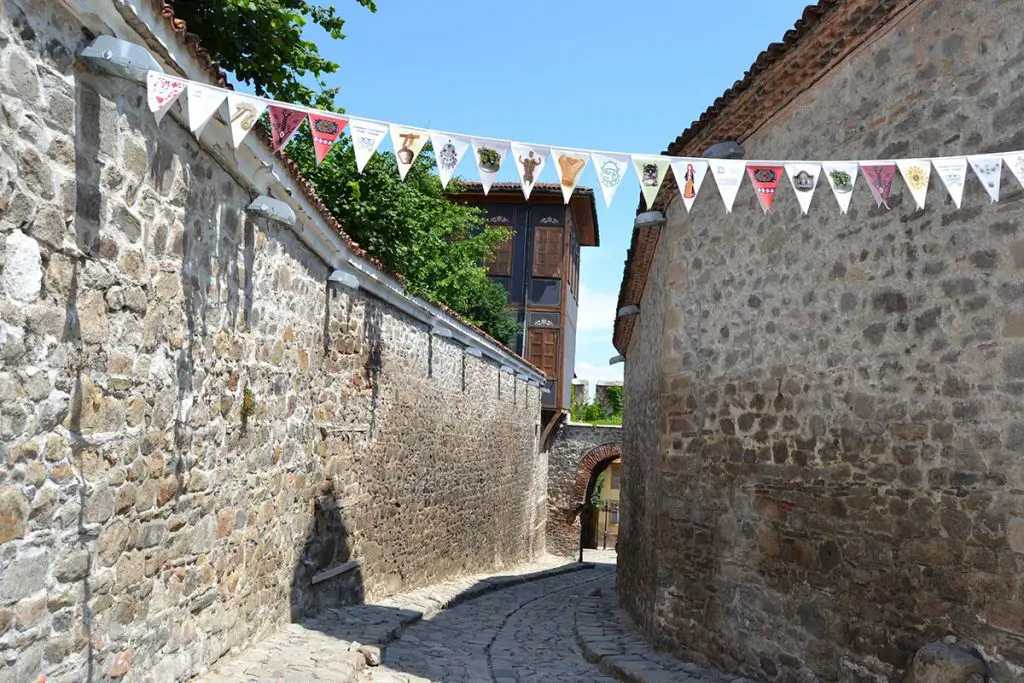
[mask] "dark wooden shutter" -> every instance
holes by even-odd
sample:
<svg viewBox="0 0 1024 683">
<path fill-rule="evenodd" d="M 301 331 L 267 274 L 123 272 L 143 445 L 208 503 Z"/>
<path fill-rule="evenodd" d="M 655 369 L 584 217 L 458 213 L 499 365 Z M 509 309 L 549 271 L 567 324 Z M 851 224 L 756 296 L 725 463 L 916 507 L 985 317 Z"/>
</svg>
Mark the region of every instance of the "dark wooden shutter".
<svg viewBox="0 0 1024 683">
<path fill-rule="evenodd" d="M 514 237 L 511 237 L 507 240 L 498 244 L 495 249 L 492 261 L 488 265 L 487 274 L 494 276 L 511 276 L 513 252 L 513 245 Z"/>
<path fill-rule="evenodd" d="M 529 332 L 529 361 L 542 370 L 549 379 L 558 377 L 558 330 L 531 328 Z"/>
<path fill-rule="evenodd" d="M 538 277 L 560 278 L 562 274 L 562 228 L 537 226 L 535 232 L 533 267 L 533 276 Z"/>
</svg>

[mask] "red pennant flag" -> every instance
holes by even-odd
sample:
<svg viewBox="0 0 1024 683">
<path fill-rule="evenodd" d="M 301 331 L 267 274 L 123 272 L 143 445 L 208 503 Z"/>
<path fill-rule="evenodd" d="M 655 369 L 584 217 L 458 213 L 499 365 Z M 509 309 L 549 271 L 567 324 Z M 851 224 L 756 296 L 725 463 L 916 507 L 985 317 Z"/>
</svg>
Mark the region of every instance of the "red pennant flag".
<svg viewBox="0 0 1024 683">
<path fill-rule="evenodd" d="M 869 187 L 878 207 L 884 205 L 888 209 L 888 201 L 890 196 L 892 185 L 897 169 L 896 165 L 892 163 L 887 164 L 869 165 L 861 165 L 862 173 L 868 182 Z"/>
<path fill-rule="evenodd" d="M 279 152 L 288 142 L 307 115 L 305 111 L 270 105 L 268 109 L 272 131 L 272 148 L 274 153 Z"/>
<path fill-rule="evenodd" d="M 769 211 L 773 202 L 777 188 L 781 180 L 784 170 L 783 166 L 748 166 L 748 174 L 757 194 L 759 200 L 765 213 Z"/>
<path fill-rule="evenodd" d="M 348 123 L 348 120 L 344 118 L 310 113 L 309 118 L 313 142 L 318 163 L 322 162 L 325 157 L 337 140 Z"/>
</svg>

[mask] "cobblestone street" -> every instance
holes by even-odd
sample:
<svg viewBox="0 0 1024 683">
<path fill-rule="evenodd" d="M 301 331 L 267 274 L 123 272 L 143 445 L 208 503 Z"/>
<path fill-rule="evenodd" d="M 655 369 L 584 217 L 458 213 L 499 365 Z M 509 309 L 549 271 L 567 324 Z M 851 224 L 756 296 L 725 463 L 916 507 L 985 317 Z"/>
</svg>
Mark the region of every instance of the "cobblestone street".
<svg viewBox="0 0 1024 683">
<path fill-rule="evenodd" d="M 199 681 L 203 683 L 281 683 L 302 682 L 420 683 L 424 681 L 513 683 L 542 682 L 680 681 L 686 683 L 729 683 L 741 679 L 716 674 L 653 651 L 617 605 L 613 551 L 588 551 L 585 566 L 552 557 L 494 577 L 469 577 L 393 597 L 380 603 L 327 611 L 315 620 L 291 625 L 252 648 L 225 659 Z"/>
</svg>

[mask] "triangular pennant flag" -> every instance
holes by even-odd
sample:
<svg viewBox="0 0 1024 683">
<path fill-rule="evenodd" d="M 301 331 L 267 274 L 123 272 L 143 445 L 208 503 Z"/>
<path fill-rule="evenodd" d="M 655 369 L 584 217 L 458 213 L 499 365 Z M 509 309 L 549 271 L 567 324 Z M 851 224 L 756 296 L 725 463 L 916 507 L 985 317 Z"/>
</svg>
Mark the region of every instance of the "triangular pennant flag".
<svg viewBox="0 0 1024 683">
<path fill-rule="evenodd" d="M 568 204 L 573 193 L 578 183 L 579 178 L 586 166 L 589 157 L 585 152 L 581 152 L 553 149 L 551 151 L 565 203 Z"/>
<path fill-rule="evenodd" d="M 309 120 L 312 140 L 318 164 L 322 162 L 325 157 L 340 137 L 348 122 L 346 118 L 324 114 L 309 113 Z"/>
<path fill-rule="evenodd" d="M 704 179 L 709 165 L 706 160 L 698 159 L 683 158 L 671 160 L 671 167 L 687 212 L 691 210 Z"/>
<path fill-rule="evenodd" d="M 937 173 L 950 195 L 950 196 L 958 210 L 961 206 L 966 181 L 967 159 L 959 156 L 959 158 L 933 159 L 932 163 Z"/>
<path fill-rule="evenodd" d="M 501 140 L 472 138 L 471 142 L 485 195 L 487 194 L 503 165 L 510 147 L 509 143 Z"/>
<path fill-rule="evenodd" d="M 821 164 L 797 163 L 786 164 L 786 172 L 789 177 L 804 216 L 808 213 L 819 179 L 821 168 Z"/>
<path fill-rule="evenodd" d="M 465 155 L 471 141 L 468 137 L 431 132 L 430 135 L 442 188 L 446 188 L 452 177 L 456 168 Z"/>
<path fill-rule="evenodd" d="M 999 155 L 980 155 L 968 157 L 968 161 L 984 187 L 990 196 L 992 203 L 999 202 L 1001 179 L 1001 174 L 1003 162 Z"/>
<path fill-rule="evenodd" d="M 731 213 L 734 202 L 745 174 L 746 162 L 739 160 L 720 159 L 710 162 L 710 166 L 727 212 Z"/>
<path fill-rule="evenodd" d="M 781 181 L 784 170 L 783 166 L 773 165 L 751 165 L 746 168 L 764 213 L 768 213 L 771 207 L 778 187 Z"/>
<path fill-rule="evenodd" d="M 352 139 L 354 153 L 357 165 L 357 170 L 361 173 L 369 160 L 373 155 L 388 132 L 388 128 L 386 124 L 354 118 L 349 118 L 349 128 Z"/>
<path fill-rule="evenodd" d="M 277 105 L 269 105 L 269 116 L 271 124 L 271 141 L 273 153 L 278 153 L 285 147 L 307 116 L 307 111 L 294 109 Z"/>
<path fill-rule="evenodd" d="M 643 196 L 648 210 L 652 207 L 669 168 L 672 160 L 665 156 L 632 155 L 633 165 L 640 183 Z"/>
<path fill-rule="evenodd" d="M 149 109 L 155 116 L 158 124 L 184 91 L 186 87 L 186 81 L 182 79 L 152 70 L 147 73 L 147 94 Z"/>
<path fill-rule="evenodd" d="M 629 155 L 593 152 L 591 156 L 606 205 L 606 207 L 610 207 L 612 201 L 626 174 L 629 163 Z"/>
<path fill-rule="evenodd" d="M 237 149 L 246 135 L 253 127 L 267 107 L 267 103 L 257 98 L 236 94 L 230 92 L 227 96 L 230 132 L 233 146 Z"/>
<path fill-rule="evenodd" d="M 511 142 L 511 151 L 521 182 L 524 196 L 527 200 L 547 162 L 547 157 L 550 151 L 547 147 L 529 145 L 523 143 Z"/>
<path fill-rule="evenodd" d="M 880 164 L 867 164 L 861 163 L 861 169 L 878 206 L 884 205 L 888 209 L 888 200 L 891 193 L 892 183 L 895 177 L 896 171 L 896 165 L 892 163 Z"/>
<path fill-rule="evenodd" d="M 401 180 L 404 180 L 419 153 L 429 138 L 429 132 L 425 130 L 405 127 L 395 124 L 390 124 L 390 133 Z"/>
<path fill-rule="evenodd" d="M 1024 186 L 1024 152 L 1015 152 L 1003 155 L 1003 160 L 1009 168 L 1016 179 Z"/>
<path fill-rule="evenodd" d="M 903 177 L 920 209 L 924 210 L 926 201 L 931 169 L 931 162 L 926 159 L 904 159 L 898 161 L 897 164 Z"/>
<path fill-rule="evenodd" d="M 850 205 L 859 167 L 856 162 L 825 162 L 823 166 L 823 170 L 840 208 L 842 214 L 847 214 Z"/>
<path fill-rule="evenodd" d="M 198 139 L 201 135 L 203 130 L 210 119 L 226 98 L 227 93 L 223 90 L 206 86 L 193 82 L 189 82 L 187 88 L 187 109 L 190 129 Z"/>
</svg>

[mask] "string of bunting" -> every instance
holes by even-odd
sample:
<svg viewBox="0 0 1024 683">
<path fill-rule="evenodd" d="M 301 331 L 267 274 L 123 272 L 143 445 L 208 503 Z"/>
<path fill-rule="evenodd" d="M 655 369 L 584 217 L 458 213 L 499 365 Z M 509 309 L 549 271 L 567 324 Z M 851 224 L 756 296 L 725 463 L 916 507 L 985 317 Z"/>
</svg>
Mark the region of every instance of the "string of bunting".
<svg viewBox="0 0 1024 683">
<path fill-rule="evenodd" d="M 924 208 L 933 168 L 956 206 L 961 207 L 969 165 L 994 203 L 999 201 L 1003 163 L 1024 187 L 1024 152 L 933 158 L 851 161 L 757 161 L 691 158 L 559 148 L 423 129 L 334 113 L 278 102 L 151 71 L 147 79 L 149 107 L 159 122 L 184 94 L 186 104 L 182 106 L 192 132 L 199 137 L 207 123 L 225 103 L 232 142 L 236 149 L 264 112 L 269 114 L 273 152 L 280 152 L 308 118 L 317 161 L 321 163 L 347 127 L 351 137 L 357 166 L 360 174 L 385 137 L 390 135 L 400 175 L 403 180 L 427 141 L 432 141 L 441 185 L 446 188 L 459 165 L 471 150 L 486 195 L 511 154 L 526 199 L 546 166 L 553 165 L 567 204 L 588 162 L 594 165 L 606 205 L 610 206 L 631 165 L 639 181 L 645 202 L 650 207 L 671 169 L 688 212 L 692 208 L 709 171 L 714 178 L 727 213 L 731 212 L 744 178 L 748 176 L 765 214 L 769 211 L 784 175 L 788 177 L 804 214 L 808 212 L 822 174 L 831 188 L 842 214 L 848 211 L 857 180 L 861 174 L 877 205 L 887 207 L 897 172 L 901 175 L 920 209 Z"/>
</svg>

